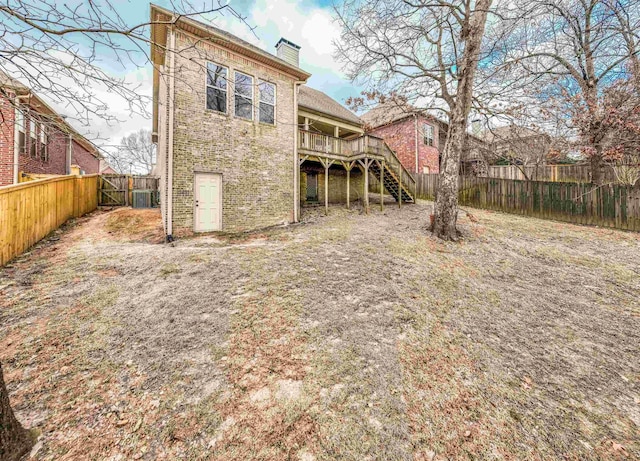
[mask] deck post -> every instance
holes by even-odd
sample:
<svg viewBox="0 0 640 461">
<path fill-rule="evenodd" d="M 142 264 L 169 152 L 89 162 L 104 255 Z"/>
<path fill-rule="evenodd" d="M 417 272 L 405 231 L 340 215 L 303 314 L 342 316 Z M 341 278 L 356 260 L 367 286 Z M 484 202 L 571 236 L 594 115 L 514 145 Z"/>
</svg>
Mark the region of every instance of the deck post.
<svg viewBox="0 0 640 461">
<path fill-rule="evenodd" d="M 377 161 L 379 166 L 380 172 L 380 212 L 384 211 L 384 195 L 383 193 L 384 189 L 384 185 L 383 181 L 384 179 L 384 170 L 385 166 L 384 164 L 384 160 L 382 161 Z"/>
<path fill-rule="evenodd" d="M 402 202 L 402 165 L 398 166 L 398 200 L 399 208 L 401 208 Z"/>
<path fill-rule="evenodd" d="M 364 187 L 365 209 L 365 213 L 367 213 L 368 215 L 369 209 L 369 198 L 368 194 L 369 184 L 369 165 L 368 160 L 365 160 L 365 170 Z"/>
<path fill-rule="evenodd" d="M 345 169 L 347 173 L 346 197 L 346 205 L 347 209 L 350 209 L 350 172 L 354 165 L 354 161 L 350 162 L 341 161 L 341 163 Z"/>
<path fill-rule="evenodd" d="M 325 167 L 325 214 L 328 215 L 328 197 L 329 177 L 329 166 L 328 163 Z"/>
<path fill-rule="evenodd" d="M 330 166 L 334 163 L 334 160 L 330 160 L 328 159 L 324 160 L 321 158 L 319 158 L 320 163 L 324 166 L 325 170 L 325 188 L 324 192 L 325 200 L 325 214 L 328 215 L 328 199 L 329 179 L 329 170 Z"/>
<path fill-rule="evenodd" d="M 364 174 L 364 189 L 363 193 L 364 201 L 365 213 L 369 213 L 369 198 L 368 194 L 369 184 L 369 167 L 372 161 L 371 159 L 364 159 L 362 160 L 358 160 L 358 162 L 361 166 L 363 170 Z"/>
<path fill-rule="evenodd" d="M 347 175 L 346 194 L 346 208 L 349 209 L 350 207 L 350 169 L 347 169 Z"/>
</svg>

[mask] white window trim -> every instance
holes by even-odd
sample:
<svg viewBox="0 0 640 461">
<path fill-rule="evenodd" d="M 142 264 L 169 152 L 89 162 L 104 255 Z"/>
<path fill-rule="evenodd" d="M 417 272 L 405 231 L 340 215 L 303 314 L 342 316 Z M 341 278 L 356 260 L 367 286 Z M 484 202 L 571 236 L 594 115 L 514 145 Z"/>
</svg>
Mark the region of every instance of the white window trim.
<svg viewBox="0 0 640 461">
<path fill-rule="evenodd" d="M 258 119 L 259 123 L 262 123 L 266 125 L 273 126 L 277 124 L 276 110 L 277 104 L 277 86 L 275 83 L 267 81 L 268 80 L 258 79 L 258 91 L 259 95 L 258 102 Z M 261 96 L 260 84 L 265 83 L 272 85 L 274 89 L 274 99 L 273 104 L 265 101 L 264 103 L 273 106 L 274 110 L 274 119 L 273 123 L 263 122 L 260 119 L 260 104 L 263 103 Z"/>
<path fill-rule="evenodd" d="M 423 123 L 423 131 L 424 129 L 423 138 L 423 144 L 427 146 L 432 147 L 435 145 L 435 130 L 433 126 L 427 123 Z M 426 134 L 430 131 L 431 136 L 428 138 Z M 431 140 L 430 144 L 426 142 L 427 138 Z"/>
<path fill-rule="evenodd" d="M 38 124 L 33 118 L 29 118 L 29 127 L 30 137 L 37 140 L 36 129 L 36 128 Z"/>
<path fill-rule="evenodd" d="M 209 112 L 220 114 L 229 114 L 229 79 L 230 71 L 229 67 L 223 65 L 212 61 L 206 61 L 205 66 L 205 77 L 204 81 L 205 85 L 205 96 L 204 100 L 205 104 L 205 110 Z M 208 91 L 207 91 L 209 87 L 222 90 L 222 88 L 212 86 L 208 84 L 208 80 L 209 64 L 223 68 L 226 70 L 226 75 L 225 79 L 226 83 L 224 90 L 226 95 L 226 102 L 225 111 L 223 112 L 213 109 L 209 109 L 207 103 L 208 95 Z"/>
<path fill-rule="evenodd" d="M 234 112 L 234 116 L 240 119 L 248 121 L 254 121 L 255 119 L 255 77 L 249 74 L 236 70 L 234 72 L 234 99 L 233 104 Z M 236 95 L 245 98 L 247 97 L 236 92 L 236 79 L 237 73 L 247 77 L 251 78 L 251 118 L 249 119 L 241 117 L 236 114 L 236 106 L 235 101 Z"/>
<path fill-rule="evenodd" d="M 49 158 L 48 157 L 48 135 L 46 131 L 46 127 L 44 123 L 40 123 L 39 130 L 40 135 L 39 137 L 39 141 L 42 146 L 44 150 L 44 159 L 42 155 L 40 155 L 39 159 L 45 162 L 48 162 Z"/>
</svg>

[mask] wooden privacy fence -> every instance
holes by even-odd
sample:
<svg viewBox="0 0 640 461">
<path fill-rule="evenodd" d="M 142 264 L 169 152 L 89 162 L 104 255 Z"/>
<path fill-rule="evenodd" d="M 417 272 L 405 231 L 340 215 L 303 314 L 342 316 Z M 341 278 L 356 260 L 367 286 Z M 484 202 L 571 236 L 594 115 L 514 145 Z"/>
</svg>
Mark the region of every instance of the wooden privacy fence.
<svg viewBox="0 0 640 461">
<path fill-rule="evenodd" d="M 592 184 L 512 180 L 469 176 L 460 176 L 459 181 L 459 196 L 460 204 L 469 206 L 574 223 L 601 226 L 627 230 L 640 231 L 640 189 L 611 184 L 603 186 L 596 186 Z M 437 189 L 439 175 L 417 175 L 418 198 L 433 200 Z"/>
<path fill-rule="evenodd" d="M 590 165 L 579 165 L 539 165 L 519 166 L 513 165 L 493 166 L 489 166 L 487 172 L 488 177 L 495 178 L 521 180 L 527 180 L 558 182 L 591 182 L 591 169 Z M 615 173 L 611 167 L 607 166 L 602 169 L 602 175 L 605 182 L 618 182 Z"/>
<path fill-rule="evenodd" d="M 134 203 L 134 191 L 152 191 L 156 198 L 159 184 L 159 178 L 150 176 L 141 176 L 127 175 L 111 174 L 109 175 L 101 175 L 99 186 L 98 201 L 100 206 L 132 206 Z"/>
<path fill-rule="evenodd" d="M 5 264 L 10 260 L 23 252 L 60 226 L 70 218 L 81 216 L 96 209 L 97 205 L 98 175 L 88 175 L 83 177 L 75 176 L 60 176 L 55 178 L 35 180 L 15 185 L 0 187 L 0 266 Z"/>
</svg>

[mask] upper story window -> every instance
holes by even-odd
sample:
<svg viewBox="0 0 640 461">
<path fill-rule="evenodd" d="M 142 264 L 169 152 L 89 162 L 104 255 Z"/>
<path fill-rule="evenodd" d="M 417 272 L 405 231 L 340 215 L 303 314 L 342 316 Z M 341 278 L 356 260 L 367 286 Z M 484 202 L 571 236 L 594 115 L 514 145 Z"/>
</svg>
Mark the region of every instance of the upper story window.
<svg viewBox="0 0 640 461">
<path fill-rule="evenodd" d="M 21 107 L 17 107 L 15 113 L 15 122 L 17 126 L 18 130 L 18 149 L 20 154 L 26 154 L 26 146 L 25 123 L 25 119 L 24 114 L 20 108 Z"/>
<path fill-rule="evenodd" d="M 259 81 L 259 97 L 260 101 L 259 106 L 259 122 L 270 124 L 275 124 L 275 115 L 276 93 L 276 85 L 265 81 Z"/>
<path fill-rule="evenodd" d="M 44 124 L 39 124 L 39 132 L 40 136 L 39 143 L 39 156 L 42 161 L 48 161 L 48 150 L 47 146 L 48 142 L 48 137 L 46 127 Z"/>
<path fill-rule="evenodd" d="M 236 71 L 235 74 L 235 116 L 249 120 L 253 120 L 253 77 Z"/>
<path fill-rule="evenodd" d="M 434 144 L 434 127 L 428 124 L 423 124 L 423 141 L 425 145 L 429 146 L 433 146 Z"/>
<path fill-rule="evenodd" d="M 29 130 L 30 140 L 29 151 L 31 157 L 37 157 L 37 138 L 36 125 L 37 127 L 36 121 L 32 118 L 30 118 L 29 123 Z"/>
<path fill-rule="evenodd" d="M 228 69 L 215 63 L 207 62 L 206 105 L 207 109 L 223 113 L 227 113 L 227 77 Z"/>
</svg>

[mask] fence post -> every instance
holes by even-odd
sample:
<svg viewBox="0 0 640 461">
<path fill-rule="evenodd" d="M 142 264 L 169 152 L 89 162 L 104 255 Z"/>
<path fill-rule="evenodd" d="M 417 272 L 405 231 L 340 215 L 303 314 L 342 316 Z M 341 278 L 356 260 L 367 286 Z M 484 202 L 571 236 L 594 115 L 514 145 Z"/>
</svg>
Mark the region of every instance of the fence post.
<svg viewBox="0 0 640 461">
<path fill-rule="evenodd" d="M 133 188 L 133 177 L 128 175 L 127 180 L 127 202 L 128 200 L 127 206 L 132 206 L 133 202 L 132 194 Z"/>
</svg>

